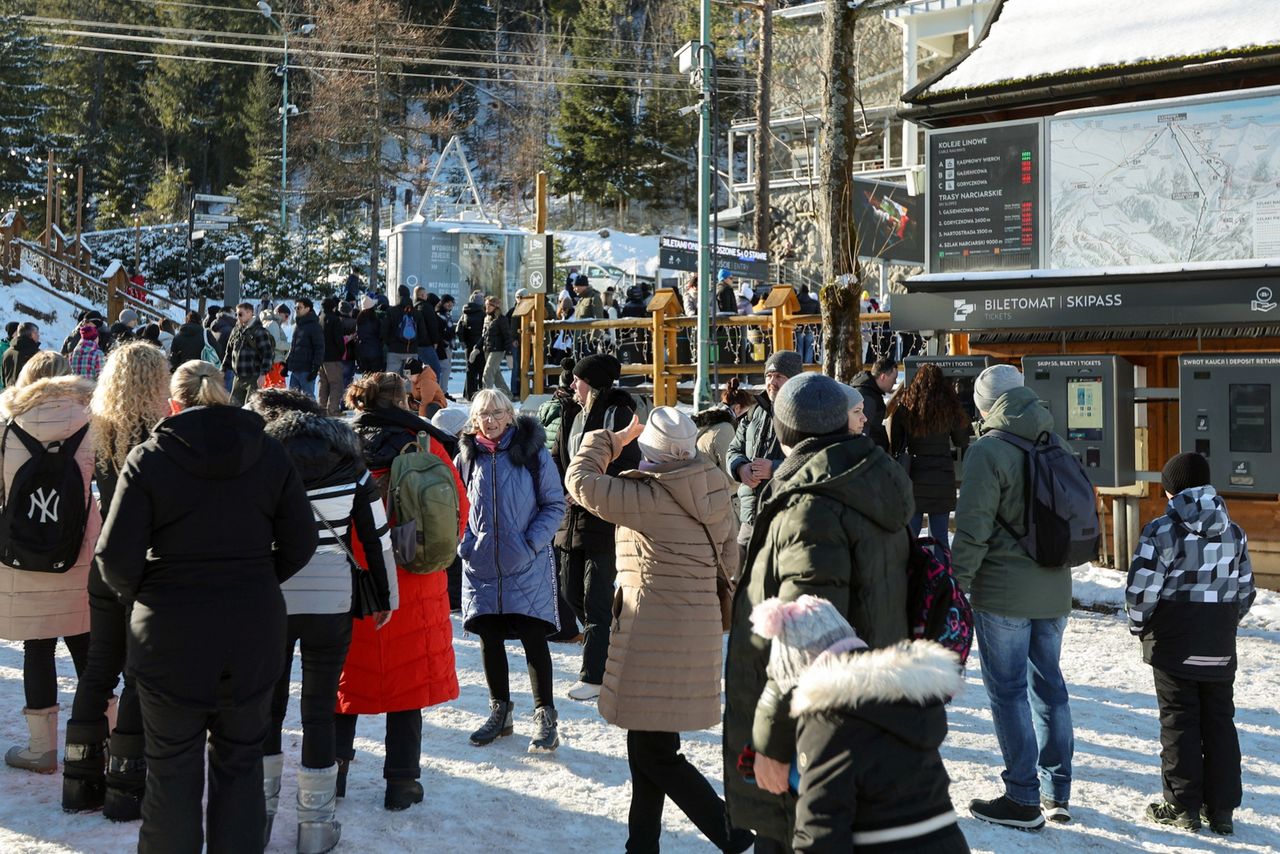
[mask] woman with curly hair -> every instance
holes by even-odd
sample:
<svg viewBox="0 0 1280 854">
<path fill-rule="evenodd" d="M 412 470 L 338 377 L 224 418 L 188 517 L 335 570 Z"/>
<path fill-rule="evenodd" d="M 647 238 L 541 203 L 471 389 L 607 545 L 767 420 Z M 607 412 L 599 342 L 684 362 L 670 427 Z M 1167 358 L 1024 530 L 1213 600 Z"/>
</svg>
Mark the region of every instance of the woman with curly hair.
<svg viewBox="0 0 1280 854">
<path fill-rule="evenodd" d="M 930 536 L 941 546 L 947 549 L 949 516 L 956 506 L 956 476 L 952 448 L 962 453 L 970 441 L 970 422 L 953 387 L 935 364 L 923 364 L 908 386 L 890 402 L 886 417 L 892 455 L 907 467 L 913 486 L 916 513 L 910 523 L 911 530 L 920 532 L 924 514 L 928 513 Z"/>
<path fill-rule="evenodd" d="M 104 816 L 117 822 L 139 819 L 146 774 L 143 746 L 142 714 L 131 678 L 126 676 L 116 708 L 113 693 L 125 666 L 129 612 L 95 571 L 89 574 L 90 633 L 88 663 L 78 685 L 67 731 L 62 807 L 70 812 L 103 809 Z M 113 349 L 106 362 L 89 404 L 94 441 L 94 470 L 104 519 L 110 508 L 120 473 L 130 452 L 149 437 L 153 426 L 169 413 L 170 360 L 161 350 L 143 343 L 128 343 Z M 104 747 L 110 737 L 109 761 L 105 760 Z"/>
</svg>

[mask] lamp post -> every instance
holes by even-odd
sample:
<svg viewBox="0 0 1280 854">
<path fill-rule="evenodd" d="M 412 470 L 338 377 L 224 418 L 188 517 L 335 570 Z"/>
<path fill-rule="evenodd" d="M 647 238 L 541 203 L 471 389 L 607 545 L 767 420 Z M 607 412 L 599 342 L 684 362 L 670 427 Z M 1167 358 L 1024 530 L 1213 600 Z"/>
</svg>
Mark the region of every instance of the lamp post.
<svg viewBox="0 0 1280 854">
<path fill-rule="evenodd" d="M 256 4 L 260 13 L 279 29 L 283 38 L 283 60 L 276 73 L 282 78 L 282 105 L 280 109 L 282 127 L 280 195 L 280 225 L 282 240 L 287 231 L 287 158 L 288 124 L 289 116 L 297 112 L 296 107 L 289 103 L 289 64 L 288 41 L 290 35 L 309 36 L 315 31 L 314 23 L 308 23 L 292 30 L 275 18 L 271 5 L 264 0 L 259 0 Z"/>
</svg>

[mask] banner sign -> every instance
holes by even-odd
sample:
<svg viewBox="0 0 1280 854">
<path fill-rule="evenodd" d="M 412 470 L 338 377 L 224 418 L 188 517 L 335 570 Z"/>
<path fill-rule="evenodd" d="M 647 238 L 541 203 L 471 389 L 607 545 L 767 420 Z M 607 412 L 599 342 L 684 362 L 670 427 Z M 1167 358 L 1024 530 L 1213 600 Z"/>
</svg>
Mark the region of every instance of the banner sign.
<svg viewBox="0 0 1280 854">
<path fill-rule="evenodd" d="M 769 279 L 768 253 L 746 248 L 715 244 L 712 248 L 713 254 L 711 266 L 713 280 L 718 269 L 727 269 L 736 277 L 765 282 Z M 659 244 L 661 269 L 697 273 L 700 244 L 695 240 L 662 236 Z"/>
</svg>

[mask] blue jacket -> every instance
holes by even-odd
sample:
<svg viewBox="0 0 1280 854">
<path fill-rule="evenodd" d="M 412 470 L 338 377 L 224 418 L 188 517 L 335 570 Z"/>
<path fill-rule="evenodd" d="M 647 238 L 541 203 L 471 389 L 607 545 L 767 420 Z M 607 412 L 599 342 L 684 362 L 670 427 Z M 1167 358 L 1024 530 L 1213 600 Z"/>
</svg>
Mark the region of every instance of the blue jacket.
<svg viewBox="0 0 1280 854">
<path fill-rule="evenodd" d="M 545 448 L 544 430 L 534 417 L 522 416 L 504 434 L 495 453 L 488 452 L 472 435 L 464 434 L 456 464 L 466 486 L 470 505 L 468 524 L 458 550 L 463 562 L 462 597 L 464 628 L 470 630 L 475 617 L 494 614 L 521 614 L 537 618 L 558 629 L 556 573 L 550 544 L 567 508 L 557 468 Z M 536 486 L 532 469 L 538 470 Z"/>
</svg>

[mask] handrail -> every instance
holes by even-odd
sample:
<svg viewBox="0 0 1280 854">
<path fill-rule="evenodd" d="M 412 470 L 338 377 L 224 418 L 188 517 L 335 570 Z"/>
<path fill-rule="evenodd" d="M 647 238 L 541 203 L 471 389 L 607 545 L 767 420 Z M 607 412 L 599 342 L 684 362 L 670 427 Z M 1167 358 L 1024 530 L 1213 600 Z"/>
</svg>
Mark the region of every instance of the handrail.
<svg viewBox="0 0 1280 854">
<path fill-rule="evenodd" d="M 42 282 L 34 279 L 24 273 L 20 268 L 12 272 L 23 281 L 67 303 L 80 312 L 90 311 L 92 307 L 75 299 L 70 295 Z"/>
</svg>

